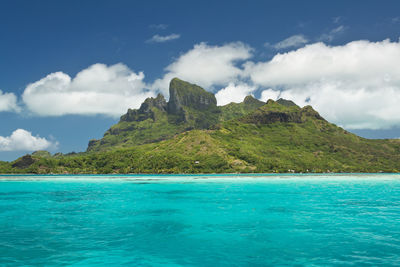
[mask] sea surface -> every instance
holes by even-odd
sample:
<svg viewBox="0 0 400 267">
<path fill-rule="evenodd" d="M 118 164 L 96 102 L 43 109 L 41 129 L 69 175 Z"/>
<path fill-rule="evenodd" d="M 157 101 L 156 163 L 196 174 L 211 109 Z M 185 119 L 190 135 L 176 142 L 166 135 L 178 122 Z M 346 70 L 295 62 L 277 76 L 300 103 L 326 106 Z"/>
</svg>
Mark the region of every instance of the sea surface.
<svg viewBox="0 0 400 267">
<path fill-rule="evenodd" d="M 0 266 L 122 266 L 279 266 L 286 265 L 309 266 L 400 266 L 400 175 L 384 174 L 342 174 L 338 175 L 258 175 L 128 176 L 0 176 Z"/>
</svg>

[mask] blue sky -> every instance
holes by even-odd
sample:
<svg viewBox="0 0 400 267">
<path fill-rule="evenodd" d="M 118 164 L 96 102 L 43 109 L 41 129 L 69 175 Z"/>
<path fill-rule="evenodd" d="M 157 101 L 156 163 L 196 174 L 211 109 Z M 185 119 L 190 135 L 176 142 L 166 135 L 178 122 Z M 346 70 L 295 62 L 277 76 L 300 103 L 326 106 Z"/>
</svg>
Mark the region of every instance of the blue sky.
<svg viewBox="0 0 400 267">
<path fill-rule="evenodd" d="M 301 105 L 312 104 L 324 117 L 354 132 L 370 138 L 400 138 L 400 116 L 397 120 L 397 96 L 400 90 L 398 63 L 400 28 L 400 3 L 395 1 L 157 1 L 0 1 L 0 123 L 0 160 L 12 160 L 33 150 L 44 148 L 54 152 L 85 151 L 89 139 L 100 137 L 128 107 L 137 107 L 144 98 L 161 92 L 167 95 L 166 84 L 171 77 L 178 76 L 216 93 L 219 104 L 240 100 L 248 93 L 263 100 L 280 97 L 292 98 Z"/>
</svg>

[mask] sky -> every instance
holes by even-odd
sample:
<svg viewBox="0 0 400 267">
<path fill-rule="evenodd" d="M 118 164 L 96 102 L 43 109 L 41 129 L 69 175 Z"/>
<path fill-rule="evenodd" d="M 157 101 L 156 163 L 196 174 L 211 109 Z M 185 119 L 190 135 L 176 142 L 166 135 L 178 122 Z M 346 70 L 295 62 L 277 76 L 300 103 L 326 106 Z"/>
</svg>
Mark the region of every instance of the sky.
<svg viewBox="0 0 400 267">
<path fill-rule="evenodd" d="M 88 140 L 97 139 L 130 108 L 138 108 L 145 98 L 162 93 L 168 98 L 168 83 L 174 76 L 195 83 L 216 94 L 218 105 L 242 101 L 247 94 L 262 100 L 284 98 L 293 100 L 301 106 L 311 105 L 326 119 L 352 132 L 368 138 L 400 138 L 400 11 L 400 1 L 238 1 L 150 1 L 89 1 L 2 0 L 0 6 L 0 159 L 10 161 L 38 149 L 64 153 L 86 151 Z"/>
</svg>

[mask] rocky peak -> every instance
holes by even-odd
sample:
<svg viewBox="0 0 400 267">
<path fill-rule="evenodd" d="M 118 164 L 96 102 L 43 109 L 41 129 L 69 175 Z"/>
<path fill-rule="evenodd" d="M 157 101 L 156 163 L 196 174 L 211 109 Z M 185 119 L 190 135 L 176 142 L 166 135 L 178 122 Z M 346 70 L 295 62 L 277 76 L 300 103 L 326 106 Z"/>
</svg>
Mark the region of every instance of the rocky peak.
<svg viewBox="0 0 400 267">
<path fill-rule="evenodd" d="M 249 95 L 245 97 L 243 103 L 246 105 L 261 105 L 265 104 L 265 103 L 255 98 L 251 95 Z"/>
<path fill-rule="evenodd" d="M 266 103 L 268 105 L 272 105 L 276 103 L 277 102 L 271 99 L 268 99 Z"/>
<path fill-rule="evenodd" d="M 312 108 L 312 106 L 308 105 L 304 107 L 301 110 L 303 114 L 309 117 L 310 117 L 320 120 L 325 120 L 317 111 Z"/>
<path fill-rule="evenodd" d="M 168 104 L 168 112 L 172 114 L 179 114 L 183 112 L 183 108 L 187 107 L 198 110 L 205 110 L 212 106 L 216 106 L 217 102 L 215 97 L 213 93 L 208 92 L 199 86 L 181 80 L 177 78 L 171 79 L 169 90 L 170 96 Z"/>
<path fill-rule="evenodd" d="M 156 98 L 151 97 L 146 99 L 141 105 L 139 109 L 139 112 L 142 113 L 147 113 L 151 111 L 152 110 L 150 109 L 154 107 L 162 111 L 166 111 L 167 105 L 167 103 L 163 95 L 159 93 Z"/>
<path fill-rule="evenodd" d="M 154 119 L 154 113 L 152 109 L 155 108 L 159 109 L 161 111 L 165 112 L 167 109 L 167 103 L 163 95 L 162 94 L 158 94 L 156 98 L 151 97 L 146 99 L 141 105 L 139 109 L 128 109 L 128 111 L 125 115 L 121 116 L 121 121 L 142 121 L 147 119 L 150 118 Z"/>
<path fill-rule="evenodd" d="M 43 150 L 37 150 L 39 151 L 34 151 L 31 155 L 34 157 L 47 158 L 51 157 L 51 153 L 47 151 Z"/>
<path fill-rule="evenodd" d="M 293 102 L 294 101 L 284 99 L 282 98 L 281 98 L 276 101 L 277 103 L 288 107 L 293 106 L 300 107 Z"/>
<path fill-rule="evenodd" d="M 322 119 L 317 112 L 316 112 L 309 106 L 302 108 L 302 109 L 293 102 L 289 100 L 281 99 L 277 101 L 270 99 L 267 102 L 267 104 L 261 107 L 254 112 L 242 118 L 241 121 L 248 123 L 263 124 L 267 124 L 279 122 L 282 123 L 303 123 L 309 120 Z"/>
<path fill-rule="evenodd" d="M 33 159 L 31 155 L 28 154 L 16 160 L 12 165 L 13 168 L 23 169 L 27 168 L 32 165 L 35 161 L 35 159 Z"/>
</svg>

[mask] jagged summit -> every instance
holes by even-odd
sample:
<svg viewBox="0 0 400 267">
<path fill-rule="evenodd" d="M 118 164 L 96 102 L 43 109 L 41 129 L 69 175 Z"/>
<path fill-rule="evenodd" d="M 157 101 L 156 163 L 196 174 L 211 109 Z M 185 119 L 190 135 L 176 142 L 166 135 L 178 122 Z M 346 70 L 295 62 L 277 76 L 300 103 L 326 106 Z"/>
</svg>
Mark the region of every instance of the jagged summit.
<svg viewBox="0 0 400 267">
<path fill-rule="evenodd" d="M 125 115 L 121 116 L 119 123 L 115 124 L 106 132 L 101 140 L 89 140 L 88 151 L 100 151 L 112 149 L 116 147 L 126 147 L 148 143 L 152 143 L 171 138 L 175 135 L 186 131 L 207 129 L 218 124 L 218 123 L 243 117 L 273 102 L 277 107 L 286 108 L 299 107 L 291 101 L 285 100 L 280 100 L 276 101 L 269 100 L 267 104 L 257 99 L 250 95 L 245 97 L 242 103 L 231 103 L 224 106 L 217 106 L 217 102 L 214 94 L 197 85 L 181 80 L 178 78 L 173 78 L 170 83 L 169 90 L 169 101 L 167 102 L 163 95 L 159 94 L 155 97 L 147 98 L 141 105 L 139 109 L 129 109 Z M 257 114 L 249 120 L 255 123 L 265 121 L 270 121 L 272 118 L 261 118 L 267 114 L 262 112 Z M 280 115 L 282 118 L 287 115 Z M 287 121 L 285 118 L 280 121 Z"/>
<path fill-rule="evenodd" d="M 261 105 L 265 104 L 264 102 L 259 100 L 255 98 L 251 95 L 249 95 L 245 97 L 243 101 L 244 104 L 248 105 L 251 104 L 249 105 L 257 104 L 255 105 L 259 104 L 259 105 L 263 104 Z"/>
<path fill-rule="evenodd" d="M 288 107 L 293 106 L 300 107 L 292 101 L 291 100 L 287 100 L 282 98 L 279 98 L 276 102 L 280 104 Z"/>
<path fill-rule="evenodd" d="M 310 120 L 325 120 L 310 106 L 306 106 L 301 108 L 293 102 L 288 100 L 280 99 L 276 101 L 269 99 L 265 105 L 259 108 L 253 112 L 239 119 L 243 122 L 247 123 L 262 124 L 269 124 L 278 122 L 289 123 L 304 123 Z"/>
<path fill-rule="evenodd" d="M 146 99 L 141 105 L 139 109 L 128 109 L 127 113 L 122 116 L 121 115 L 120 121 L 142 121 L 150 118 L 154 120 L 155 118 L 155 114 L 153 110 L 154 107 L 164 113 L 167 109 L 167 103 L 163 95 L 162 94 L 158 94 L 156 98 L 151 97 Z"/>
<path fill-rule="evenodd" d="M 202 110 L 208 109 L 211 106 L 216 106 L 217 102 L 215 97 L 213 93 L 208 92 L 204 89 L 199 86 L 181 80 L 177 78 L 173 78 L 170 83 L 169 92 L 170 96 L 168 104 L 168 112 L 174 114 L 178 114 L 182 112 L 185 107 Z"/>
<path fill-rule="evenodd" d="M 216 108 L 216 99 L 214 95 L 197 85 L 175 78 L 171 80 L 169 90 L 170 97 L 168 102 L 166 101 L 164 96 L 159 93 L 156 98 L 151 97 L 146 99 L 141 105 L 139 109 L 128 109 L 127 113 L 122 116 L 121 117 L 120 121 L 125 121 L 129 122 L 134 121 L 142 121 L 150 118 L 154 120 L 156 119 L 154 108 L 161 112 L 165 112 L 172 115 L 180 115 L 182 120 L 186 120 L 188 109 L 195 110 L 204 110 Z"/>
</svg>

